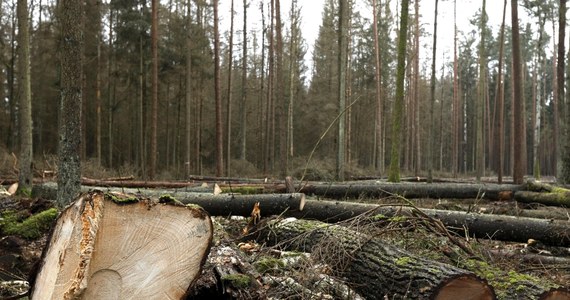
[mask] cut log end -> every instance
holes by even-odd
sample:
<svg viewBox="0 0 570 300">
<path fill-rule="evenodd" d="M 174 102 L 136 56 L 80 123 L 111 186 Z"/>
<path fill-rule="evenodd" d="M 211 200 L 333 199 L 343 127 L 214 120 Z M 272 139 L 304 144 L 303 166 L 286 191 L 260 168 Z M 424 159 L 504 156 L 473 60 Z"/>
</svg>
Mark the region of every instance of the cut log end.
<svg viewBox="0 0 570 300">
<path fill-rule="evenodd" d="M 453 300 L 457 299 L 476 300 L 490 300 L 495 299 L 495 294 L 491 287 L 485 282 L 474 276 L 464 275 L 452 279 L 443 284 L 439 289 L 434 298 L 437 300 Z"/>
<path fill-rule="evenodd" d="M 149 200 L 141 201 L 125 201 L 118 203 L 99 191 L 83 195 L 63 212 L 58 219 L 51 239 L 47 245 L 39 272 L 31 292 L 31 299 L 130 299 L 134 298 L 165 299 L 182 299 L 188 288 L 200 273 L 210 248 L 213 230 L 211 221 L 202 209 L 157 203 Z"/>
<path fill-rule="evenodd" d="M 552 290 L 546 293 L 540 297 L 540 300 L 566 300 L 570 299 L 570 290 L 568 289 L 555 289 L 557 290 Z"/>
</svg>

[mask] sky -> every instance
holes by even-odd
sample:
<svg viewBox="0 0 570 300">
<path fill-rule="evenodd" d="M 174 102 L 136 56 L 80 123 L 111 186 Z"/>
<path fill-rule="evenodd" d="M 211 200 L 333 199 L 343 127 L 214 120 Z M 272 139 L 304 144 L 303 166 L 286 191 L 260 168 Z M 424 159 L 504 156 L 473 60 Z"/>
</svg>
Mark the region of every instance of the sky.
<svg viewBox="0 0 570 300">
<path fill-rule="evenodd" d="M 444 55 L 446 61 L 451 60 L 453 55 L 454 15 L 454 0 L 439 0 L 438 11 L 438 50 L 437 57 L 439 66 Z M 325 0 L 298 0 L 302 16 L 302 33 L 308 48 L 307 54 L 305 58 L 310 66 L 312 55 L 312 47 L 318 35 Z M 420 37 L 420 44 L 425 46 L 420 58 L 426 63 L 431 59 L 431 50 L 435 0 L 420 0 L 420 23 L 427 35 Z M 482 0 L 457 0 L 457 25 L 459 31 L 467 32 L 477 29 L 468 22 L 482 6 Z M 497 0 L 486 0 L 486 9 L 489 20 L 489 24 L 492 28 L 495 36 L 499 30 L 502 18 L 503 8 L 503 1 Z M 260 3 L 263 2 L 267 13 L 269 0 L 248 0 L 249 4 L 248 15 L 248 31 L 261 28 L 261 20 Z M 222 32 L 229 29 L 230 0 L 220 0 L 219 9 L 222 23 L 221 28 Z M 237 40 L 241 40 L 241 31 L 243 27 L 243 0 L 235 0 L 235 30 L 239 30 Z M 355 0 L 355 9 L 360 11 L 363 17 L 372 18 L 372 11 L 370 5 L 371 0 Z M 281 9 L 282 19 L 285 24 L 289 23 L 290 0 L 281 0 Z M 524 22 L 534 22 L 523 7 L 519 6 L 519 18 Z M 391 12 L 395 15 L 400 12 L 399 0 L 390 0 Z M 507 1 L 505 23 L 510 26 L 511 22 L 510 1 Z M 546 30 L 551 34 L 552 23 L 546 23 Z M 414 12 L 413 0 L 410 3 L 410 13 Z"/>
</svg>

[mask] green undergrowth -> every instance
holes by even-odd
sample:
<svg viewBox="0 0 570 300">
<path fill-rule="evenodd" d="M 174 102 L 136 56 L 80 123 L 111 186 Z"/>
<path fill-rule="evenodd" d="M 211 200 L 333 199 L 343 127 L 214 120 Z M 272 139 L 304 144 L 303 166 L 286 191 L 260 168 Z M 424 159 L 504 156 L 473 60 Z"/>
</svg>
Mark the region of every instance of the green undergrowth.
<svg viewBox="0 0 570 300">
<path fill-rule="evenodd" d="M 50 208 L 22 220 L 21 215 L 14 211 L 6 211 L 1 214 L 0 221 L 0 230 L 6 235 L 14 235 L 29 239 L 37 239 L 44 233 L 48 231 L 59 213 L 56 208 Z"/>
<path fill-rule="evenodd" d="M 231 275 L 226 275 L 221 278 L 224 283 L 227 283 L 234 287 L 238 289 L 243 289 L 248 288 L 251 282 L 251 278 L 249 276 L 241 274 L 229 274 Z"/>
</svg>

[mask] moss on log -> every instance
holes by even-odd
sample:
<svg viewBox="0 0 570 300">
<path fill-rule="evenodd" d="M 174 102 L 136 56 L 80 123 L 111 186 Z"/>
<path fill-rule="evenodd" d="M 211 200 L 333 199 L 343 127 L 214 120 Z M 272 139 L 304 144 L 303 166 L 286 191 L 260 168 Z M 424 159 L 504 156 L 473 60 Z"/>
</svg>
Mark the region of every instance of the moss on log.
<svg viewBox="0 0 570 300">
<path fill-rule="evenodd" d="M 308 252 L 318 255 L 323 261 L 331 266 L 337 274 L 346 278 L 357 292 L 367 299 L 403 298 L 410 299 L 464 299 L 494 299 L 494 291 L 485 281 L 469 271 L 445 264 L 421 258 L 384 243 L 380 239 L 337 225 L 332 225 L 316 221 L 292 219 L 270 221 L 260 230 L 258 240 L 273 245 L 278 245 L 284 248 Z"/>
</svg>

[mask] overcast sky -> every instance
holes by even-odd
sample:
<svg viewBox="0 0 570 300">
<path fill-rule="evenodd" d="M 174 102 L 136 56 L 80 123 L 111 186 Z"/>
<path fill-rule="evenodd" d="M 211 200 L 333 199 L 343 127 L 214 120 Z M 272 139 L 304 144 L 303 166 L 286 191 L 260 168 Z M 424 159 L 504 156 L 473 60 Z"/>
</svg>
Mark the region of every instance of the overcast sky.
<svg viewBox="0 0 570 300">
<path fill-rule="evenodd" d="M 312 58 L 312 45 L 317 37 L 321 22 L 324 0 L 298 0 L 298 4 L 301 8 L 302 16 L 302 33 L 309 49 L 305 58 L 309 63 Z M 454 1 L 448 0 L 440 0 L 438 12 L 438 66 L 444 53 L 448 60 L 452 59 L 453 51 L 453 37 Z M 420 43 L 425 46 L 420 57 L 426 62 L 431 56 L 431 49 L 435 0 L 420 0 L 420 21 L 425 32 L 430 35 L 421 37 Z M 457 22 L 458 30 L 466 33 L 476 28 L 468 22 L 481 7 L 482 0 L 457 0 Z M 502 18 L 503 0 L 486 0 L 486 8 L 490 25 L 493 29 L 494 35 L 498 32 Z M 249 5 L 248 14 L 248 31 L 261 28 L 261 20 L 260 3 L 263 2 L 265 6 L 265 12 L 267 12 L 269 0 L 248 0 Z M 222 18 L 221 32 L 229 29 L 229 22 L 230 0 L 220 0 L 220 14 Z M 235 30 L 241 32 L 243 25 L 242 19 L 243 5 L 243 0 L 235 0 Z M 360 11 L 363 17 L 372 18 L 372 11 L 370 7 L 370 0 L 355 0 L 355 9 Z M 289 24 L 290 0 L 281 0 L 281 9 L 282 19 L 285 24 Z M 524 8 L 519 7 L 519 17 L 526 23 L 530 22 L 535 23 L 527 14 Z M 399 0 L 390 0 L 391 8 L 394 15 L 400 11 Z M 510 0 L 508 1 L 505 21 L 507 25 L 511 24 Z M 552 27 L 551 23 L 546 23 L 546 30 L 552 36 Z M 410 14 L 414 11 L 413 0 L 410 4 Z"/>
</svg>

